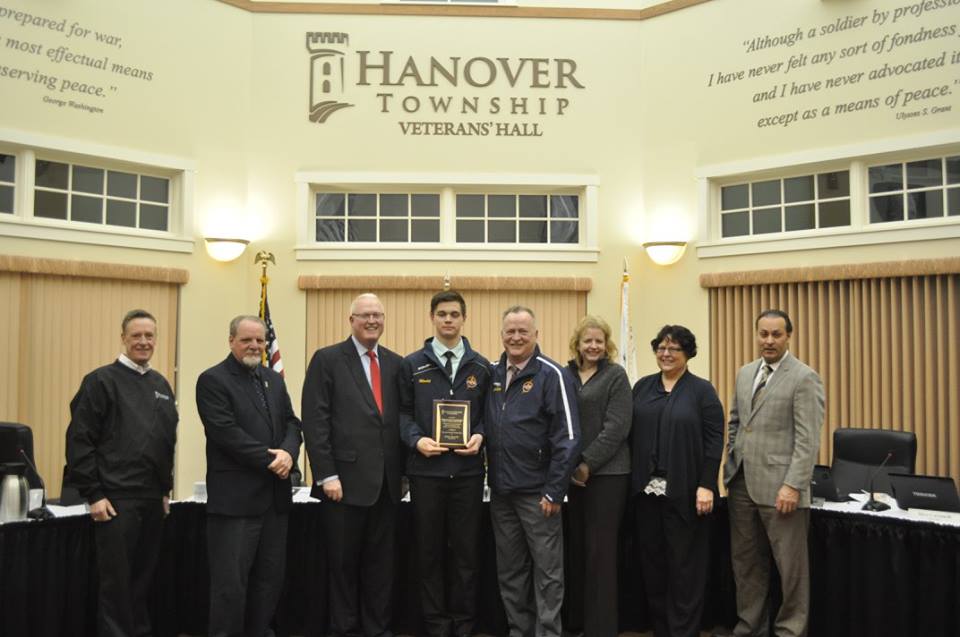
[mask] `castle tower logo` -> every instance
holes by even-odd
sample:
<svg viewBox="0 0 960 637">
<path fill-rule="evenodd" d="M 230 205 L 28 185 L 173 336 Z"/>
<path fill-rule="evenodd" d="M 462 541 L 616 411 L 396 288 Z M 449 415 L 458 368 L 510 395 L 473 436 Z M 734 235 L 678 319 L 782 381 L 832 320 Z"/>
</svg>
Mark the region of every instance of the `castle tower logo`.
<svg viewBox="0 0 960 637">
<path fill-rule="evenodd" d="M 322 124 L 335 112 L 355 105 L 330 98 L 336 95 L 343 95 L 345 86 L 345 74 L 344 51 L 328 47 L 332 45 L 349 46 L 349 34 L 336 32 L 306 32 L 306 47 L 310 57 L 309 120 L 315 123 Z"/>
</svg>

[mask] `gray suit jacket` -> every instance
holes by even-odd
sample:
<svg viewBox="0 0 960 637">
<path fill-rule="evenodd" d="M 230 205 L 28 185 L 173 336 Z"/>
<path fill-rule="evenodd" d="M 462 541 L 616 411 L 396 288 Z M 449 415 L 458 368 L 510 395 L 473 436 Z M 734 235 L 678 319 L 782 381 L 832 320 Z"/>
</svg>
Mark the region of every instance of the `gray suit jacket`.
<svg viewBox="0 0 960 637">
<path fill-rule="evenodd" d="M 728 485 L 740 468 L 744 467 L 747 489 L 751 499 L 759 505 L 774 506 L 778 490 L 784 483 L 800 491 L 799 507 L 809 507 L 812 470 L 816 460 L 824 416 L 824 388 L 818 373 L 787 352 L 759 399 L 755 409 L 751 408 L 753 382 L 763 361 L 758 359 L 742 367 L 738 373 L 730 413 L 726 463 L 723 480 Z"/>
</svg>

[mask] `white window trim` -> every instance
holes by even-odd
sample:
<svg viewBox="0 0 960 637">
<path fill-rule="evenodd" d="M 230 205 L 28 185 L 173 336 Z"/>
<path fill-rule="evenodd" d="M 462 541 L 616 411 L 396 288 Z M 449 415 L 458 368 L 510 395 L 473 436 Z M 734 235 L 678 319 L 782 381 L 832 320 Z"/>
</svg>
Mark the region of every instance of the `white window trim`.
<svg viewBox="0 0 960 637">
<path fill-rule="evenodd" d="M 366 173 L 302 171 L 295 173 L 297 222 L 296 258 L 300 261 L 321 260 L 354 260 L 461 261 L 466 260 L 481 261 L 596 262 L 599 256 L 598 239 L 599 224 L 598 203 L 598 179 L 597 175 L 561 174 L 443 173 Z M 361 243 L 315 243 L 311 226 L 315 218 L 310 189 L 319 184 L 328 184 L 346 188 L 374 186 L 402 190 L 406 187 L 434 186 L 444 188 L 469 187 L 500 187 L 575 188 L 584 190 L 581 200 L 581 244 L 576 246 L 565 244 L 522 244 L 506 249 L 499 245 L 489 247 L 479 244 L 424 243 L 390 244 L 369 242 Z M 441 227 L 441 236 L 452 236 L 452 227 Z M 454 220 L 441 217 L 441 225 L 452 224 Z"/>
<path fill-rule="evenodd" d="M 193 235 L 193 191 L 196 168 L 194 161 L 176 157 L 11 129 L 0 128 L 0 144 L 12 149 L 17 158 L 14 209 L 14 214 L 0 214 L 0 236 L 173 252 L 192 253 L 196 247 Z M 34 172 L 26 169 L 26 163 L 33 167 L 37 151 L 48 151 L 55 156 L 72 155 L 71 162 L 99 164 L 113 162 L 143 166 L 145 173 L 157 169 L 174 173 L 170 178 L 169 231 L 160 231 L 116 227 L 103 224 L 85 224 L 63 220 L 34 217 L 32 213 L 34 196 Z"/>
<path fill-rule="evenodd" d="M 960 238 L 960 216 L 945 216 L 940 218 L 869 224 L 866 187 L 864 180 L 867 166 L 885 162 L 896 163 L 957 152 L 955 145 L 960 143 L 960 129 L 949 129 L 925 134 L 753 159 L 707 166 L 695 171 L 698 182 L 699 236 L 696 248 L 698 258 L 705 258 L 843 247 Z M 851 227 L 788 232 L 776 234 L 719 238 L 719 200 L 721 183 L 736 177 L 738 181 L 759 181 L 765 177 L 764 171 L 769 171 L 769 178 L 781 178 L 785 173 L 807 174 L 850 168 Z"/>
</svg>

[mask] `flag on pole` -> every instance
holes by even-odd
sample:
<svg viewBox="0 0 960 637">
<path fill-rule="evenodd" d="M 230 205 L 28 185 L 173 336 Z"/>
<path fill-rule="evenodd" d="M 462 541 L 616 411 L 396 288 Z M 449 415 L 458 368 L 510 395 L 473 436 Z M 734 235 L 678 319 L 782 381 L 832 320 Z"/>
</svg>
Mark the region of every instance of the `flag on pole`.
<svg viewBox="0 0 960 637">
<path fill-rule="evenodd" d="M 264 273 L 260 278 L 261 284 L 261 290 L 259 312 L 259 316 L 264 322 L 266 326 L 266 344 L 263 356 L 263 365 L 270 368 L 284 376 L 284 370 L 276 332 L 271 319 L 267 296 L 267 287 L 268 279 Z"/>
<path fill-rule="evenodd" d="M 620 344 L 619 363 L 625 370 L 632 386 L 638 380 L 636 351 L 634 341 L 629 309 L 629 286 L 630 278 L 625 258 L 621 287 L 620 332 L 619 336 Z"/>
</svg>

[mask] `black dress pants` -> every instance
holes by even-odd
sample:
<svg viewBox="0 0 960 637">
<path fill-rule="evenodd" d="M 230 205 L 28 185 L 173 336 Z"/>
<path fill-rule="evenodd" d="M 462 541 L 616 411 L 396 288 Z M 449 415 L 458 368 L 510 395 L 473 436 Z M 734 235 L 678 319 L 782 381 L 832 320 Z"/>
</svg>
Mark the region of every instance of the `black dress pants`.
<svg viewBox="0 0 960 637">
<path fill-rule="evenodd" d="M 584 488 L 573 485 L 568 489 L 568 504 L 564 514 L 567 524 L 566 534 L 568 563 L 564 623 L 572 629 L 582 628 L 585 637 L 616 637 L 618 633 L 618 566 L 619 530 L 628 492 L 630 475 L 591 475 Z"/>
<path fill-rule="evenodd" d="M 637 540 L 640 551 L 640 564 L 654 626 L 654 637 L 699 637 L 709 560 L 709 516 L 696 516 L 693 496 L 681 502 L 668 497 L 639 494 L 636 498 L 636 518 Z"/>
<path fill-rule="evenodd" d="M 355 506 L 327 500 L 321 504 L 327 544 L 329 591 L 330 634 L 334 637 L 359 634 L 368 637 L 384 637 L 390 635 L 392 585 L 394 577 L 395 527 L 397 504 L 393 502 L 387 490 L 387 481 L 385 477 L 378 499 L 372 506 Z"/>
<path fill-rule="evenodd" d="M 411 495 L 415 527 L 416 551 L 420 588 L 420 596 L 425 632 L 431 637 L 463 636 L 472 634 L 476 618 L 479 541 L 483 499 L 483 475 L 460 477 L 434 477 L 410 476 Z"/>
<path fill-rule="evenodd" d="M 262 637 L 274 635 L 270 625 L 280 597 L 284 580 L 287 544 L 288 513 L 279 513 L 273 504 L 261 516 L 239 517 L 220 515 L 207 515 L 207 532 L 210 575 L 210 600 L 209 637 Z"/>
<path fill-rule="evenodd" d="M 94 530 L 99 575 L 98 614 L 98 634 L 102 637 L 141 637 L 151 635 L 152 631 L 147 602 L 161 545 L 162 526 L 164 515 L 161 499 L 110 499 L 118 515 L 106 522 L 94 522 Z"/>
</svg>

